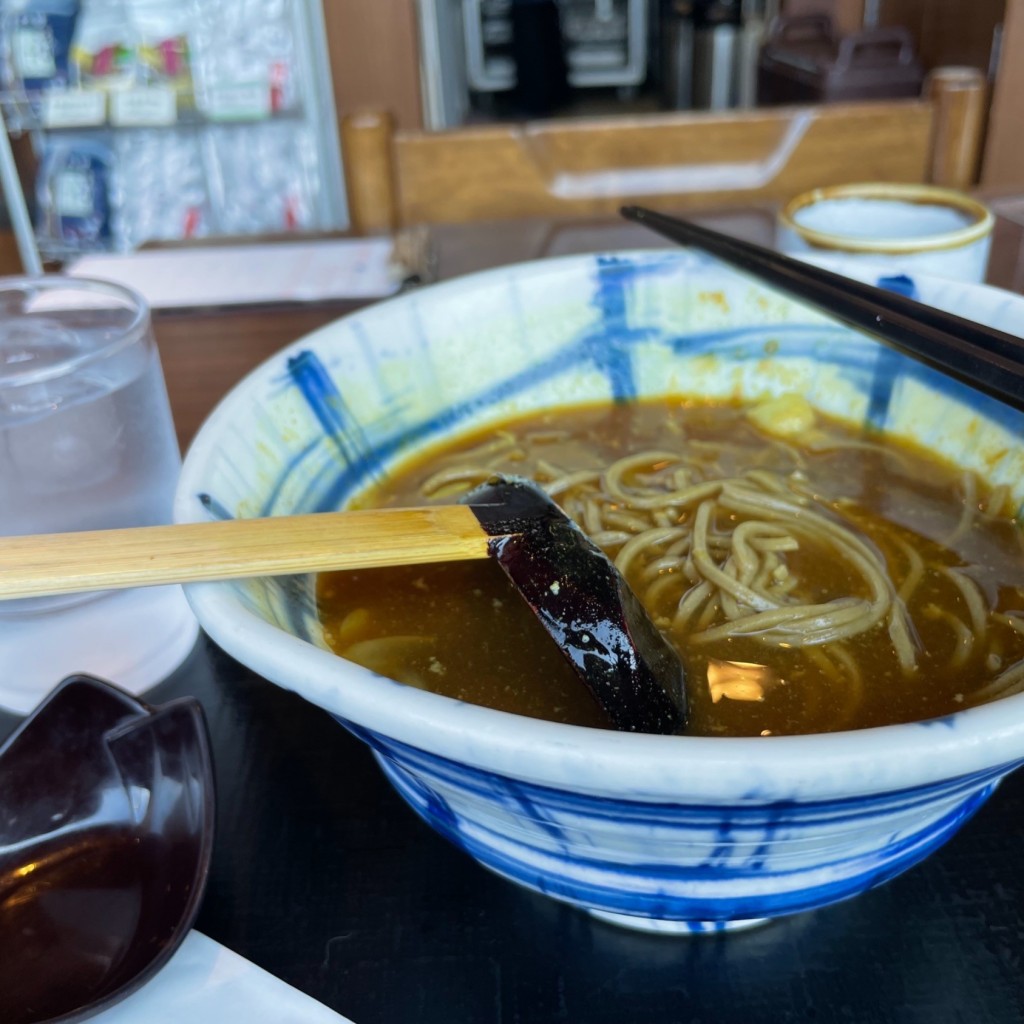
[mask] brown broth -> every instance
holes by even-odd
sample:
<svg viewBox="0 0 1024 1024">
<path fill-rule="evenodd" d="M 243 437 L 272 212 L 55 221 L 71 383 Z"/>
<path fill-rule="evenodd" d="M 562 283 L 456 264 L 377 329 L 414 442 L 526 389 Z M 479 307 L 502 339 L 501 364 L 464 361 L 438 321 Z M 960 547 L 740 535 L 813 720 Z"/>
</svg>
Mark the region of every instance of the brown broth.
<svg viewBox="0 0 1024 1024">
<path fill-rule="evenodd" d="M 806 650 L 741 636 L 699 644 L 669 625 L 683 582 L 661 602 L 646 602 L 650 614 L 678 648 L 687 670 L 692 735 L 755 735 L 821 732 L 931 718 L 959 710 L 976 700 L 972 695 L 1024 656 L 1024 561 L 1017 526 L 1007 514 L 976 513 L 969 530 L 962 530 L 964 472 L 912 446 L 872 440 L 844 426 L 818 418 L 809 449 L 792 438 L 777 442 L 756 430 L 739 406 L 647 402 L 618 407 L 586 406 L 532 415 L 465 437 L 410 464 L 358 503 L 363 507 L 426 504 L 422 486 L 440 471 L 473 464 L 482 470 L 543 477 L 550 463 L 564 470 L 601 469 L 629 452 L 685 449 L 700 458 L 707 476 L 736 476 L 752 468 L 790 475 L 797 468 L 822 506 L 883 557 L 895 588 L 913 571 L 908 546 L 918 552 L 926 568 L 907 605 L 917 649 L 916 670 L 903 672 L 884 624 L 842 642 Z M 460 699 L 526 715 L 583 725 L 606 726 L 605 719 L 499 569 L 488 562 L 322 574 L 318 586 L 318 605 L 328 643 L 340 654 L 390 677 Z M 807 600 L 831 601 L 864 588 L 849 566 L 803 543 L 785 557 Z M 984 637 L 969 638 L 958 624 L 972 625 L 971 601 L 942 567 L 960 571 L 989 605 Z M 713 698 L 708 678 L 758 681 L 762 699 Z M 464 482 L 439 488 L 429 500 L 454 501 Z M 978 484 L 977 502 L 984 507 L 987 491 Z"/>
</svg>

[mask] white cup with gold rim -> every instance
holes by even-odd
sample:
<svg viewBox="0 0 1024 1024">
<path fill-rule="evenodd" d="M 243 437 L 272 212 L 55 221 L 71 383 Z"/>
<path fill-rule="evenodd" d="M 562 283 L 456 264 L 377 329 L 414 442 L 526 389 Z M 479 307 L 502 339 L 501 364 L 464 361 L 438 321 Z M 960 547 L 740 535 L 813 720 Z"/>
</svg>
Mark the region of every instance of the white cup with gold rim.
<svg viewBox="0 0 1024 1024">
<path fill-rule="evenodd" d="M 828 255 L 861 261 L 894 272 L 924 272 L 966 282 L 982 282 L 985 277 L 994 222 L 993 214 L 983 203 L 958 191 L 929 185 L 897 183 L 857 183 L 813 189 L 790 200 L 779 214 L 778 249 L 797 258 Z"/>
</svg>

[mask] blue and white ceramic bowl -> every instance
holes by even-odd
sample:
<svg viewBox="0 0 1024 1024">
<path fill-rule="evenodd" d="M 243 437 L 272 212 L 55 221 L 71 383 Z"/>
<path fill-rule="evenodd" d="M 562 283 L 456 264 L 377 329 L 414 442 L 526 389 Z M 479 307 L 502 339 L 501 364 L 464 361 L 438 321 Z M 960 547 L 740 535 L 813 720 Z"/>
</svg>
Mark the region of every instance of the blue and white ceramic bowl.
<svg viewBox="0 0 1024 1024">
<path fill-rule="evenodd" d="M 714 931 L 831 903 L 881 883 L 915 864 L 951 836 L 1024 758 L 1024 695 L 929 722 L 822 736 L 728 739 L 622 734 L 526 719 L 402 686 L 336 656 L 326 648 L 312 606 L 312 577 L 192 585 L 187 592 L 199 620 L 217 643 L 255 671 L 322 707 L 369 745 L 391 782 L 419 815 L 481 863 L 513 881 L 623 924 L 659 931 Z M 295 343 L 241 381 L 212 414 L 187 454 L 176 505 L 179 521 L 332 510 L 397 461 L 437 439 L 544 405 L 665 394 L 750 397 L 798 389 L 822 410 L 916 439 L 1024 495 L 1022 417 L 689 251 L 570 257 L 500 269 L 418 291 L 345 318 Z M 897 285 L 963 314 L 1024 334 L 1024 301 L 984 287 L 903 279 Z"/>
</svg>

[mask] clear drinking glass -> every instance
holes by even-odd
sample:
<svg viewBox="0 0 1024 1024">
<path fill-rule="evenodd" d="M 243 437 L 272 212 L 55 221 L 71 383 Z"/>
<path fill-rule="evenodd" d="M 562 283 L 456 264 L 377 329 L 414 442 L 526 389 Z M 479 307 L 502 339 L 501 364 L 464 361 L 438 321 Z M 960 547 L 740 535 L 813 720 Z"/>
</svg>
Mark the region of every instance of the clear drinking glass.
<svg viewBox="0 0 1024 1024">
<path fill-rule="evenodd" d="M 0 535 L 36 534 L 169 523 L 180 458 L 169 404 L 147 306 L 139 295 L 111 283 L 57 276 L 37 278 L 0 278 Z M 90 672 L 139 693 L 180 662 L 194 642 L 197 630 L 179 587 L 159 588 L 0 602 L 0 704 L 21 712 L 29 710 L 67 673 Z"/>
</svg>

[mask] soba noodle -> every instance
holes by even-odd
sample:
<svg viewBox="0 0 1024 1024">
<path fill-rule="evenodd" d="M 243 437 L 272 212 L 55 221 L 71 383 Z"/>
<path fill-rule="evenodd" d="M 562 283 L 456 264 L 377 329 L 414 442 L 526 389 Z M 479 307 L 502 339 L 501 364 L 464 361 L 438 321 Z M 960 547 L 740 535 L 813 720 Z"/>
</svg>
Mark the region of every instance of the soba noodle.
<svg viewBox="0 0 1024 1024">
<path fill-rule="evenodd" d="M 934 714 L 1024 690 L 1024 575 L 1006 489 L 986 492 L 973 475 L 924 459 L 921 453 L 853 433 L 818 417 L 790 398 L 781 417 L 770 407 L 690 409 L 667 405 L 610 413 L 578 411 L 521 422 L 412 468 L 367 500 L 366 504 L 454 500 L 498 470 L 532 476 L 606 552 L 687 662 L 691 679 L 706 679 L 710 719 L 697 730 L 721 732 L 714 716 L 740 716 L 725 731 L 781 732 L 839 728 Z M 998 581 L 968 558 L 972 546 L 988 549 L 998 543 L 1009 575 Z M 773 702 L 789 705 L 785 722 L 776 716 L 765 725 L 741 706 Z M 892 520 L 889 488 L 920 501 L 923 526 L 914 522 L 913 500 Z M 357 661 L 366 656 L 366 636 L 334 648 Z M 408 651 L 414 639 L 404 630 L 393 640 Z M 890 713 L 864 709 L 887 700 L 897 708 Z M 949 502 L 946 495 L 955 486 L 962 500 Z"/>
</svg>

